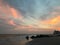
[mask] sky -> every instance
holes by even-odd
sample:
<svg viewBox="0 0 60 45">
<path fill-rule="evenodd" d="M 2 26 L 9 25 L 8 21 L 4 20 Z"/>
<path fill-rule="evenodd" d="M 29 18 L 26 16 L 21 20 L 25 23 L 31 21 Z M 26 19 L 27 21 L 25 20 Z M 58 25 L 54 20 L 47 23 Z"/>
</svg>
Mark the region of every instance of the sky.
<svg viewBox="0 0 60 45">
<path fill-rule="evenodd" d="M 60 31 L 60 0 L 0 0 L 0 34 L 27 34 L 32 33 L 30 34 L 39 33 L 43 33 L 41 34 L 46 33 L 51 33 L 55 30 L 56 30 Z"/>
</svg>

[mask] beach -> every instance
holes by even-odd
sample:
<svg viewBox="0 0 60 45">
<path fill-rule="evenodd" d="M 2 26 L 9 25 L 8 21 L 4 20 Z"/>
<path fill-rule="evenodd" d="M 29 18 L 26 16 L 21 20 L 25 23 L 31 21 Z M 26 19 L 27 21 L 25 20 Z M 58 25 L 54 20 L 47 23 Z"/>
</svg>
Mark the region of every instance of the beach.
<svg viewBox="0 0 60 45">
<path fill-rule="evenodd" d="M 27 45 L 60 45 L 60 37 L 42 37 L 44 38 L 40 38 L 34 39 L 26 44 Z"/>
</svg>

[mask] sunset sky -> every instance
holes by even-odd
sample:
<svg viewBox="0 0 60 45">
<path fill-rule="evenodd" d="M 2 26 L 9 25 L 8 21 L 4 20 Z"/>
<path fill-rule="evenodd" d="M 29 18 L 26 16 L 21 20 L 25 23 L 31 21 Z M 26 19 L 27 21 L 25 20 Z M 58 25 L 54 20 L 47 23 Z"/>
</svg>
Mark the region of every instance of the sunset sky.
<svg viewBox="0 0 60 45">
<path fill-rule="evenodd" d="M 14 33 L 12 34 L 16 33 L 15 34 L 21 33 L 19 34 L 33 33 L 51 33 L 55 30 L 60 30 L 60 0 L 0 0 L 0 34 L 9 34 L 7 33 L 11 34 Z"/>
</svg>

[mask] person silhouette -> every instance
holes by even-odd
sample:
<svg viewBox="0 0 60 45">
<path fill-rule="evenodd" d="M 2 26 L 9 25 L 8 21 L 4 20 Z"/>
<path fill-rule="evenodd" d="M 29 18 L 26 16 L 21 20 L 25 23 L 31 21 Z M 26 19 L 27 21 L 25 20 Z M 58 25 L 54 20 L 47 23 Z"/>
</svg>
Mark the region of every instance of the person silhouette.
<svg viewBox="0 0 60 45">
<path fill-rule="evenodd" d="M 26 36 L 26 39 L 29 40 L 29 36 Z"/>
</svg>

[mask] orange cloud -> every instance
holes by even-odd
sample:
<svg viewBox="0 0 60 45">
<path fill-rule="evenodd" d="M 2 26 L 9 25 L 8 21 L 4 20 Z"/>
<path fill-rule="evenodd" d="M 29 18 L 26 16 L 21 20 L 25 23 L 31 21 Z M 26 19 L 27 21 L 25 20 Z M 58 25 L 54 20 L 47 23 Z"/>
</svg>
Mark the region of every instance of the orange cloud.
<svg viewBox="0 0 60 45">
<path fill-rule="evenodd" d="M 47 24 L 51 24 L 52 25 L 56 24 L 60 22 L 59 19 L 60 21 L 60 16 L 56 16 L 58 17 L 55 17 L 51 19 L 42 21 L 42 23 Z"/>
<path fill-rule="evenodd" d="M 60 16 L 58 16 L 54 18 L 49 21 L 50 24 L 55 24 L 60 22 L 59 19 L 60 21 Z"/>
<path fill-rule="evenodd" d="M 49 29 L 50 28 L 56 30 L 54 29 L 59 30 L 60 30 L 60 25 L 59 27 L 60 21 L 60 16 L 58 16 L 54 17 L 54 18 L 42 21 L 41 22 L 43 25 L 44 26 L 48 28 Z M 43 28 L 43 27 L 42 26 L 42 28 Z"/>
<path fill-rule="evenodd" d="M 15 9 L 14 8 L 10 8 L 11 16 L 12 14 L 13 18 L 18 19 L 23 22 L 24 22 L 24 20 L 22 14 Z"/>
<path fill-rule="evenodd" d="M 10 8 L 10 10 L 14 18 L 19 18 L 17 11 L 13 8 Z"/>
</svg>

